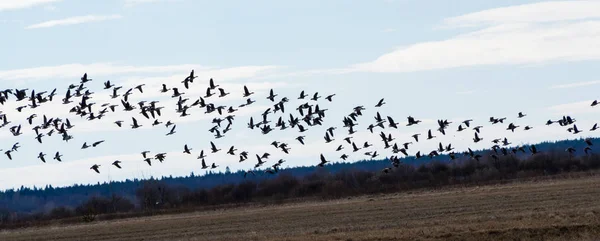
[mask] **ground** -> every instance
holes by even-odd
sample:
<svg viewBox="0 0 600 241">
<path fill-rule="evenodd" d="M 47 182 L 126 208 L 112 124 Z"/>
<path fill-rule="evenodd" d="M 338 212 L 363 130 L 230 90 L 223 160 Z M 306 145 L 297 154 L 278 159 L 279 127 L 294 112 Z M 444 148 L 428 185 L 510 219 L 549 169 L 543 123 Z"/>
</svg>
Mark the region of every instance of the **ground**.
<svg viewBox="0 0 600 241">
<path fill-rule="evenodd" d="M 0 240 L 215 240 L 490 240 L 594 240 L 600 238 L 600 176 L 593 176 L 471 187 L 456 187 L 433 190 L 360 197 L 331 201 L 285 204 L 274 206 L 237 208 L 202 212 L 128 219 L 67 226 L 56 226 L 15 230 L 0 232 Z"/>
</svg>

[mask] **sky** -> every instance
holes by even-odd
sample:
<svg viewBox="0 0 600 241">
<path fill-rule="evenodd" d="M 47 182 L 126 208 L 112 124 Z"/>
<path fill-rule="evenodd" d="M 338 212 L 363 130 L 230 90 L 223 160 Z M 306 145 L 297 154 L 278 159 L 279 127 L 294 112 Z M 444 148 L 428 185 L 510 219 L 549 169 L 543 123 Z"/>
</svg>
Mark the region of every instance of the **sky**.
<svg viewBox="0 0 600 241">
<path fill-rule="evenodd" d="M 33 110 L 27 108 L 20 113 L 14 109 L 23 104 L 12 101 L 0 107 L 14 125 L 23 124 L 24 134 L 14 138 L 6 126 L 0 130 L 0 149 L 9 150 L 16 141 L 22 146 L 11 159 L 0 155 L 0 189 L 24 186 L 60 186 L 130 179 L 205 173 L 196 157 L 201 150 L 209 152 L 211 140 L 222 150 L 215 154 L 208 153 L 206 161 L 220 166 L 215 171 L 252 169 L 256 161 L 253 154 L 272 153 L 266 164 L 272 165 L 279 159 L 287 160 L 281 167 L 316 165 L 322 153 L 330 162 L 339 162 L 341 154 L 349 154 L 349 161 L 368 159 L 362 152 L 377 150 L 383 157 L 392 155 L 379 139 L 378 132 L 391 133 L 399 144 L 409 141 L 416 132 L 425 135 L 428 129 L 436 130 L 436 119 L 447 119 L 454 122 L 446 135 L 434 131 L 435 139 L 416 143 L 409 148 L 409 154 L 432 151 L 440 143 L 451 143 L 457 150 L 490 148 L 492 139 L 506 137 L 516 146 L 543 141 L 599 136 L 589 130 L 600 116 L 600 107 L 589 106 L 594 99 L 599 99 L 600 79 L 597 75 L 600 51 L 600 1 L 495 1 L 461 0 L 286 1 L 102 0 L 81 1 L 69 0 L 0 0 L 0 32 L 2 37 L 0 65 L 0 89 L 25 88 L 50 91 L 55 88 L 61 100 L 69 84 L 76 84 L 85 72 L 93 80 L 87 85 L 94 93 L 95 103 L 118 103 L 102 86 L 107 79 L 126 90 L 144 82 L 144 93 L 133 92 L 132 100 L 159 100 L 166 110 L 160 121 L 170 120 L 177 124 L 176 135 L 164 136 L 169 130 L 162 125 L 154 127 L 139 114 L 121 111 L 121 107 L 101 120 L 89 121 L 68 113 L 70 106 L 55 101 Z M 244 103 L 242 88 L 248 86 L 257 102 L 236 112 L 232 131 L 216 141 L 208 130 L 215 115 L 194 108 L 187 117 L 179 117 L 175 111 L 175 99 L 158 91 L 162 83 L 183 89 L 181 82 L 193 68 L 198 78 L 185 93 L 193 101 L 204 94 L 210 78 L 231 94 L 223 98 L 211 97 L 206 101 L 220 105 L 238 105 Z M 279 101 L 284 95 L 291 100 L 286 105 L 286 118 L 300 104 L 307 102 L 328 109 L 322 126 L 308 127 L 305 146 L 294 140 L 299 134 L 296 128 L 265 134 L 246 128 L 249 118 L 260 119 L 262 112 L 274 104 L 265 98 L 273 88 Z M 39 144 L 25 118 L 33 113 L 38 114 L 34 124 L 39 124 L 42 116 L 69 118 L 75 126 L 70 133 L 75 138 L 67 143 L 58 136 L 45 137 Z M 353 154 L 348 145 L 340 152 L 334 151 L 348 134 L 341 120 L 358 104 L 366 107 L 353 138 L 358 145 L 368 141 L 376 146 Z M 373 135 L 365 129 L 378 111 L 400 123 L 399 129 L 376 129 Z M 556 120 L 564 115 L 574 116 L 582 133 L 574 135 L 556 125 L 544 126 L 548 119 Z M 472 118 L 474 126 L 481 125 L 483 142 L 473 143 L 473 130 L 455 132 L 458 122 Z M 147 166 L 140 153 L 147 150 L 152 154 L 166 151 L 167 161 Z M 332 101 L 296 100 L 301 90 L 324 97 L 336 93 Z M 239 157 L 224 154 L 233 144 L 239 151 L 249 151 L 250 158 L 240 164 Z M 287 142 L 292 150 L 286 154 L 270 145 L 272 141 Z M 335 127 L 334 142 L 326 144 L 323 138 L 327 127 Z M 534 128 L 528 131 L 506 131 L 509 122 Z M 134 130 L 128 127 L 134 114 L 144 127 Z M 490 125 L 489 116 L 508 118 L 505 124 Z M 99 147 L 82 150 L 81 144 L 106 140 Z M 407 115 L 424 121 L 418 125 L 407 127 Z M 57 150 L 63 154 L 63 163 L 51 159 Z M 185 143 L 192 148 L 193 156 L 182 153 Z M 122 170 L 109 165 L 115 160 L 122 160 Z M 46 153 L 47 164 L 36 158 L 39 152 Z M 100 175 L 89 169 L 93 164 L 100 165 Z M 385 106 L 374 108 L 381 98 L 385 98 Z M 119 128 L 114 122 L 123 119 L 125 127 Z M 524 118 L 516 118 L 519 111 L 528 115 Z M 275 122 L 279 112 L 269 118 Z"/>
</svg>

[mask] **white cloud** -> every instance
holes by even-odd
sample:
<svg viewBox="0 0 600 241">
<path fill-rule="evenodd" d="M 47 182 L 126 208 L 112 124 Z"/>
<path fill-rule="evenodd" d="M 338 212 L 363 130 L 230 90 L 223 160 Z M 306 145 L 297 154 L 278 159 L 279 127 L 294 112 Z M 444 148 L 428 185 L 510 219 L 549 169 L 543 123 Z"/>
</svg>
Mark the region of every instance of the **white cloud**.
<svg viewBox="0 0 600 241">
<path fill-rule="evenodd" d="M 558 85 L 554 85 L 549 88 L 551 89 L 558 89 L 571 88 L 587 86 L 592 85 L 600 84 L 600 80 L 596 80 L 598 81 L 593 81 L 581 82 L 565 84 Z"/>
<path fill-rule="evenodd" d="M 56 11 L 57 9 L 57 7 L 53 5 L 47 5 L 49 6 L 45 6 L 44 9 L 44 10 L 49 11 Z"/>
<path fill-rule="evenodd" d="M 180 1 L 178 0 L 125 0 L 125 7 L 131 7 L 142 4 L 148 3 L 165 2 L 171 2 Z"/>
<path fill-rule="evenodd" d="M 119 19 L 123 17 L 120 15 L 88 15 L 86 16 L 79 16 L 62 19 L 56 20 L 52 20 L 28 26 L 24 29 L 29 29 L 46 28 L 58 26 L 73 25 L 94 22 L 106 21 L 110 20 Z"/>
<path fill-rule="evenodd" d="M 277 66 L 244 66 L 229 68 L 211 68 L 195 64 L 170 65 L 156 66 L 143 66 L 117 65 L 113 63 L 101 63 L 85 64 L 76 63 L 53 66 L 47 66 L 19 69 L 0 71 L 0 80 L 26 80 L 37 79 L 60 78 L 76 78 L 81 77 L 84 73 L 88 73 L 92 79 L 96 76 L 121 75 L 126 74 L 145 74 L 168 73 L 188 73 L 193 69 L 197 72 L 203 71 L 210 72 L 207 74 L 214 74 L 224 78 L 234 78 L 247 76 L 256 73 L 275 69 Z"/>
<path fill-rule="evenodd" d="M 462 91 L 456 92 L 456 94 L 461 95 L 468 95 L 473 94 L 477 92 L 476 90 L 465 90 L 467 91 Z"/>
<path fill-rule="evenodd" d="M 0 0 L 0 11 L 8 10 L 12 10 L 28 8 L 36 6 L 50 3 L 54 3 L 62 1 L 63 0 Z"/>
<path fill-rule="evenodd" d="M 600 1 L 594 0 L 592 1 L 554 1 L 520 5 L 491 9 L 463 15 L 446 19 L 443 21 L 446 26 L 451 27 L 468 27 L 484 25 L 492 25 L 512 23 L 544 23 L 571 20 L 580 20 L 592 18 L 600 18 Z"/>
<path fill-rule="evenodd" d="M 492 65 L 537 64 L 552 61 L 571 61 L 600 59 L 600 20 L 594 19 L 600 17 L 600 13 L 594 9 L 600 9 L 600 1 L 573 1 L 571 2 L 560 2 L 540 3 L 487 10 L 447 19 L 443 22 L 448 26 L 460 27 L 467 26 L 483 26 L 485 28 L 443 40 L 418 43 L 402 47 L 381 56 L 373 61 L 354 65 L 346 71 L 389 72 L 407 72 L 484 65 Z"/>
<path fill-rule="evenodd" d="M 582 101 L 571 103 L 562 104 L 549 107 L 547 109 L 557 114 L 564 115 L 582 114 L 589 113 L 600 113 L 600 108 L 596 107 L 592 107 L 591 104 L 593 100 L 584 100 L 586 101 Z"/>
</svg>

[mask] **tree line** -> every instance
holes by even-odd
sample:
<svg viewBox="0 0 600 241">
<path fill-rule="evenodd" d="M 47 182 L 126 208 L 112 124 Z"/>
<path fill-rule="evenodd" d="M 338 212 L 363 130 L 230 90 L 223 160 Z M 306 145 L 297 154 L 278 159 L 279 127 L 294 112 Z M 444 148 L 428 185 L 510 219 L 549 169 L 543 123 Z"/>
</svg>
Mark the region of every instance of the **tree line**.
<svg viewBox="0 0 600 241">
<path fill-rule="evenodd" d="M 30 188 L 11 189 L 0 193 L 0 204 L 20 204 L 11 209 L 9 205 L 0 205 L 0 228 L 11 228 L 51 223 L 55 220 L 62 222 L 74 222 L 103 220 L 152 214 L 228 206 L 244 205 L 250 203 L 276 203 L 288 201 L 312 199 L 323 200 L 341 198 L 359 195 L 398 192 L 417 189 L 459 185 L 481 184 L 516 179 L 595 170 L 600 169 L 600 155 L 578 153 L 571 155 L 563 150 L 569 147 L 573 147 L 583 150 L 584 145 L 582 140 L 570 140 L 536 144 L 541 153 L 534 155 L 520 152 L 505 156 L 499 155 L 499 159 L 491 158 L 492 150 L 476 151 L 483 156 L 479 161 L 465 157 L 452 161 L 445 155 L 433 158 L 426 157 L 419 159 L 412 157 L 402 159 L 401 165 L 386 172 L 381 171 L 387 167 L 391 167 L 390 160 L 362 161 L 351 163 L 335 163 L 322 168 L 312 167 L 299 167 L 280 170 L 276 175 L 264 174 L 244 178 L 241 172 L 209 173 L 200 177 L 192 173 L 186 177 L 164 177 L 160 179 L 132 180 L 91 185 L 75 185 L 70 187 L 56 188 L 49 186 L 42 189 Z"/>
</svg>

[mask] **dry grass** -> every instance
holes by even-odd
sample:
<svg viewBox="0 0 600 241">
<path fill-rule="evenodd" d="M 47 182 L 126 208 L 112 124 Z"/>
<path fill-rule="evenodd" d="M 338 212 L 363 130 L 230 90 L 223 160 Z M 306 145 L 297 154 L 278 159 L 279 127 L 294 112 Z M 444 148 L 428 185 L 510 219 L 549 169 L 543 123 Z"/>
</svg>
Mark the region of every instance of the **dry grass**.
<svg viewBox="0 0 600 241">
<path fill-rule="evenodd" d="M 173 215 L 165 215 L 77 225 L 22 229 L 0 233 L 0 240 L 236 240 L 490 240 L 592 240 L 600 238 L 600 176 L 580 178 L 462 188 L 449 188 L 433 191 L 424 191 L 376 196 L 368 196 L 334 201 L 288 204 L 266 207 L 239 208 Z"/>
</svg>

